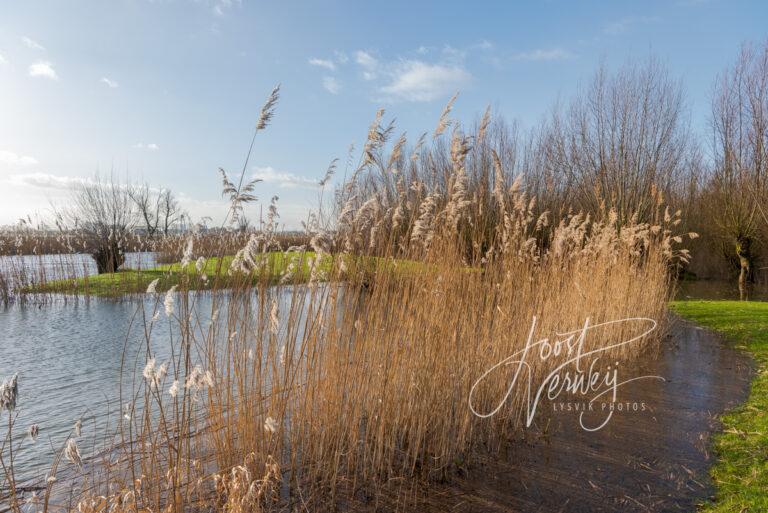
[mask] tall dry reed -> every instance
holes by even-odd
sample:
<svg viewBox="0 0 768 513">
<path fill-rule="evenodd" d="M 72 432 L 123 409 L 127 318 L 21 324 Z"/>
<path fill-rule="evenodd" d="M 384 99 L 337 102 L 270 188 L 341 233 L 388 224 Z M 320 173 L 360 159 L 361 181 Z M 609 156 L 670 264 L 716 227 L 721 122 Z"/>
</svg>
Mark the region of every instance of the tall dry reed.
<svg viewBox="0 0 768 513">
<path fill-rule="evenodd" d="M 595 323 L 633 317 L 663 319 L 675 265 L 688 254 L 672 248 L 682 240 L 673 233 L 681 215 L 669 213 L 655 197 L 655 223 L 620 222 L 611 210 L 596 218 L 574 213 L 555 219 L 537 208 L 485 138 L 489 122 L 485 117 L 470 137 L 448 118 L 448 107 L 430 145 L 424 137 L 409 151 L 404 137 L 390 144 L 393 127 L 382 125 L 383 112 L 376 116 L 357 168 L 336 193 L 337 214 L 334 226 L 308 225 L 312 258 L 307 275 L 290 265 L 277 284 L 264 265 L 266 252 L 287 250 L 270 229 L 252 235 L 233 261 L 229 293 L 213 293 L 204 311 L 186 276 L 172 290 L 160 295 L 150 286 L 154 307 L 136 309 L 146 346 L 146 359 L 133 365 L 126 361 L 124 370 L 137 376 L 132 389 L 123 391 L 123 413 L 112 448 L 99 458 L 68 458 L 80 477 L 74 506 L 81 511 L 200 511 L 330 510 L 354 504 L 412 506 L 435 479 L 445 479 L 507 443 L 510 434 L 524 427 L 525 396 L 518 388 L 496 415 L 480 419 L 469 406 L 470 392 L 475 411 L 491 411 L 509 385 L 510 374 L 502 371 L 472 390 L 486 371 L 524 347 L 535 316 L 537 333 L 545 336 L 583 325 L 587 317 Z M 170 361 L 158 361 L 153 351 L 153 336 L 160 316 L 172 319 Z M 632 337 L 629 327 L 617 323 L 589 339 L 587 350 Z M 659 339 L 649 338 L 641 344 L 606 351 L 606 358 L 626 365 Z M 563 360 L 531 361 L 531 378 L 540 378 Z M 194 244 L 185 245 L 184 260 L 195 261 Z M 285 258 L 296 258 L 296 247 Z"/>
</svg>

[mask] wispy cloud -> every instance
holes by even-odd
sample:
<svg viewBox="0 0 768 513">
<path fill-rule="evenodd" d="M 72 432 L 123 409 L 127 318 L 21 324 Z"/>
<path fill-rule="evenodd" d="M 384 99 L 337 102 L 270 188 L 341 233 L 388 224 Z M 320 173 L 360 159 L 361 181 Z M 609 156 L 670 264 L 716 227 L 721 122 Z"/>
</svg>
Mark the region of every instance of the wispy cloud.
<svg viewBox="0 0 768 513">
<path fill-rule="evenodd" d="M 472 79 L 471 74 L 461 66 L 457 65 L 430 64 L 418 60 L 408 60 L 397 63 L 392 69 L 390 83 L 380 88 L 380 92 L 390 99 L 418 102 L 431 101 L 447 95 L 464 86 Z"/>
<path fill-rule="evenodd" d="M 33 173 L 17 174 L 9 177 L 9 182 L 16 185 L 24 185 L 43 188 L 56 189 L 68 189 L 79 184 L 92 183 L 92 180 L 86 178 L 61 176 L 39 172 Z"/>
<path fill-rule="evenodd" d="M 0 164 L 6 164 L 6 165 L 23 167 L 30 166 L 37 164 L 39 162 L 34 158 L 29 156 L 25 156 L 19 155 L 13 152 L 5 150 L 0 150 Z"/>
<path fill-rule="evenodd" d="M 118 88 L 119 84 L 115 81 L 107 77 L 102 77 L 99 81 L 104 84 L 110 88 Z"/>
<path fill-rule="evenodd" d="M 333 59 L 311 58 L 306 61 L 313 66 L 323 68 L 332 72 L 340 71 L 349 60 L 349 58 L 346 53 L 338 51 L 334 51 Z M 335 95 L 339 93 L 341 89 L 341 83 L 339 79 L 334 76 L 328 75 L 322 77 L 321 83 L 323 88 L 330 93 Z"/>
<path fill-rule="evenodd" d="M 312 58 L 307 61 L 311 65 L 325 68 L 331 71 L 336 71 L 336 66 L 334 62 L 330 60 L 316 58 Z"/>
<path fill-rule="evenodd" d="M 322 80 L 322 84 L 324 89 L 325 89 L 330 93 L 335 95 L 339 93 L 341 89 L 341 85 L 339 81 L 335 78 L 330 76 L 325 76 Z"/>
<path fill-rule="evenodd" d="M 213 6 L 212 10 L 215 15 L 221 17 L 225 15 L 227 10 L 228 10 L 235 4 L 240 4 L 242 0 L 213 0 Z"/>
<path fill-rule="evenodd" d="M 473 47 L 482 50 L 490 50 L 494 48 L 494 44 L 491 41 L 484 39 L 478 43 Z"/>
<path fill-rule="evenodd" d="M 649 16 L 628 16 L 608 23 L 604 28 L 604 33 L 610 35 L 616 36 L 624 33 L 631 29 L 633 26 L 658 22 L 660 18 Z"/>
<path fill-rule="evenodd" d="M 283 188 L 294 188 L 298 187 L 305 188 L 315 188 L 319 187 L 317 180 L 303 177 L 297 175 L 289 172 L 278 171 L 270 166 L 265 167 L 254 167 L 254 171 L 253 178 L 262 180 L 267 183 L 274 183 Z"/>
<path fill-rule="evenodd" d="M 24 35 L 21 39 L 24 45 L 31 49 L 43 51 L 47 50 L 45 48 L 45 47 L 36 41 Z"/>
<path fill-rule="evenodd" d="M 140 142 L 139 142 L 135 144 L 134 143 L 133 148 L 141 150 L 145 149 L 149 151 L 155 151 L 159 150 L 159 146 L 155 143 L 151 143 L 147 144 Z"/>
<path fill-rule="evenodd" d="M 367 80 L 372 80 L 376 78 L 379 65 L 378 60 L 369 53 L 361 50 L 355 53 L 355 62 L 363 68 L 363 77 Z"/>
<path fill-rule="evenodd" d="M 334 51 L 334 56 L 336 61 L 340 64 L 346 64 L 349 60 L 349 59 L 346 53 L 336 50 L 338 51 Z"/>
<path fill-rule="evenodd" d="M 468 49 L 457 48 L 447 44 L 441 48 L 441 53 L 444 59 L 452 63 L 459 63 L 463 62 L 467 55 Z"/>
<path fill-rule="evenodd" d="M 59 78 L 51 63 L 47 61 L 39 61 L 29 66 L 29 76 L 34 77 L 41 77 L 53 80 L 58 80 Z"/>
<path fill-rule="evenodd" d="M 8 62 L 7 59 L 3 56 L 4 55 L 0 53 L 0 65 L 8 64 L 6 63 Z"/>
<path fill-rule="evenodd" d="M 573 58 L 575 56 L 570 52 L 560 48 L 552 48 L 550 49 L 536 49 L 531 51 L 518 53 L 513 56 L 513 60 L 532 61 L 546 61 L 565 60 Z"/>
</svg>

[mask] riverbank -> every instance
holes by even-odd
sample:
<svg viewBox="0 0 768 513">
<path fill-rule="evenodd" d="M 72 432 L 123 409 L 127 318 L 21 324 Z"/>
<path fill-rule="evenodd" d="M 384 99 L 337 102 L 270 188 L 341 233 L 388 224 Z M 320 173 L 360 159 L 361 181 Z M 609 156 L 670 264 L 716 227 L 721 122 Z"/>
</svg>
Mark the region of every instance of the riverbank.
<svg viewBox="0 0 768 513">
<path fill-rule="evenodd" d="M 233 256 L 214 257 L 183 266 L 179 263 L 161 265 L 147 269 L 126 269 L 118 272 L 83 276 L 75 278 L 53 280 L 23 288 L 23 294 L 52 294 L 85 295 L 111 298 L 135 294 L 143 294 L 154 280 L 158 280 L 155 288 L 156 292 L 165 292 L 175 285 L 189 291 L 202 290 L 220 290 L 248 284 L 255 285 L 259 283 L 271 284 L 284 283 L 298 285 L 313 280 L 320 282 L 325 281 L 333 271 L 334 263 L 344 267 L 337 270 L 339 276 L 355 273 L 394 272 L 401 275 L 434 271 L 436 268 L 417 261 L 364 256 L 323 254 L 319 257 L 313 251 L 293 252 L 276 252 L 263 253 L 263 263 L 248 272 L 232 271 Z M 478 268 L 466 268 L 465 272 L 477 272 Z"/>
<path fill-rule="evenodd" d="M 174 286 L 184 285 L 186 290 L 207 290 L 229 288 L 236 282 L 243 283 L 243 273 L 230 273 L 234 256 L 224 256 L 205 259 L 182 266 L 180 263 L 161 265 L 147 269 L 128 269 L 117 272 L 66 279 L 54 280 L 25 288 L 24 293 L 90 295 L 104 297 L 114 297 L 129 294 L 144 293 L 153 281 L 157 279 L 156 292 L 164 292 Z M 311 252 L 272 252 L 264 254 L 264 263 L 259 270 L 250 273 L 253 282 L 263 280 L 271 283 L 286 279 L 293 283 L 304 283 L 310 278 L 312 264 L 315 260 L 317 254 Z M 332 262 L 330 255 L 325 255 L 318 261 L 316 273 L 323 274 L 331 268 Z"/>
<path fill-rule="evenodd" d="M 702 506 L 701 512 L 712 513 L 723 513 L 768 511 L 768 418 L 768 302 L 710 301 L 673 301 L 671 308 L 680 315 L 702 326 L 722 334 L 753 357 L 757 367 L 748 400 L 722 417 L 723 432 L 715 437 L 714 450 L 718 460 L 710 473 L 717 489 L 714 500 Z"/>
</svg>

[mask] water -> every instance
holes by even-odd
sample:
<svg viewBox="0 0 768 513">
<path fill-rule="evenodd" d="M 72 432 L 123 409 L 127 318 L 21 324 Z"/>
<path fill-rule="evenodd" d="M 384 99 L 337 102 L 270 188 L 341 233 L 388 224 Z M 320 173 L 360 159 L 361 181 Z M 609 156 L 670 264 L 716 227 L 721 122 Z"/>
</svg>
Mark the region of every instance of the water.
<svg viewBox="0 0 768 513">
<path fill-rule="evenodd" d="M 0 273 L 9 283 L 13 287 L 19 285 L 25 286 L 45 281 L 74 278 L 89 275 L 95 275 L 97 271 L 95 263 L 91 256 L 86 254 L 62 254 L 58 255 L 24 255 L 0 256 Z M 157 266 L 156 253 L 152 252 L 127 252 L 125 258 L 124 269 L 147 269 Z"/>
<path fill-rule="evenodd" d="M 35 481 L 46 476 L 56 451 L 60 450 L 77 419 L 82 419 L 82 436 L 79 440 L 84 457 L 94 452 L 106 433 L 110 433 L 123 413 L 122 407 L 130 398 L 126 397 L 120 402 L 121 366 L 125 354 L 125 371 L 122 378 L 123 392 L 129 395 L 134 377 L 140 377 L 145 362 L 146 346 L 143 315 L 150 320 L 156 308 L 160 313 L 152 331 L 151 348 L 159 363 L 170 360 L 170 336 L 178 337 L 178 321 L 169 321 L 163 310 L 163 296 L 146 296 L 143 300 L 117 301 L 93 298 L 76 301 L 55 301 L 39 306 L 12 305 L 0 310 L 0 380 L 18 372 L 19 395 L 13 448 L 22 443 L 22 450 L 17 452 L 16 467 L 18 482 Z M 194 320 L 206 329 L 210 322 L 213 298 L 211 294 L 191 294 L 190 301 L 194 301 Z M 270 289 L 276 291 L 282 317 L 288 312 L 293 290 L 291 286 Z M 219 310 L 219 326 L 226 322 L 227 294 L 219 294 L 216 306 Z M 26 433 L 32 423 L 39 424 L 40 435 L 36 443 L 32 444 Z M 0 415 L 0 425 L 7 423 L 7 412 Z M 227 331 L 225 325 L 220 331 L 222 337 L 226 337 Z"/>
<path fill-rule="evenodd" d="M 93 453 L 101 438 L 123 413 L 119 394 L 121 387 L 121 364 L 125 353 L 128 369 L 123 378 L 123 390 L 130 390 L 135 368 L 140 375 L 144 361 L 145 343 L 142 331 L 142 311 L 151 318 L 158 298 L 147 297 L 143 300 L 113 301 L 93 298 L 76 301 L 56 301 L 40 306 L 12 305 L 0 311 L 0 379 L 19 373 L 19 396 L 14 445 L 22 444 L 22 450 L 17 453 L 16 470 L 21 482 L 44 478 L 56 453 L 69 435 L 76 420 L 83 420 L 81 451 L 86 455 Z M 738 299 L 738 291 L 734 284 L 723 282 L 682 282 L 678 297 Z M 161 313 L 153 331 L 152 348 L 159 362 L 169 359 L 171 325 L 159 305 Z M 200 320 L 204 323 L 210 319 L 212 295 L 195 295 Z M 128 254 L 130 266 L 154 266 L 154 255 L 147 253 Z M 27 427 L 34 423 L 40 426 L 40 436 L 34 446 L 26 436 Z M 281 313 L 292 292 L 290 287 L 280 288 Z M 86 255 L 66 255 L 78 258 L 86 268 L 90 264 Z M 765 291 L 756 290 L 753 298 L 768 300 Z M 0 414 L 0 425 L 7 423 L 7 412 Z M 57 256 L 52 256 L 49 269 L 55 270 Z"/>
<path fill-rule="evenodd" d="M 697 280 L 695 281 L 682 281 L 678 283 L 678 289 L 675 298 L 680 300 L 689 299 L 722 300 L 740 300 L 739 293 L 738 284 L 736 280 L 731 281 L 709 280 Z M 755 301 L 768 301 L 768 285 L 761 283 L 752 286 L 750 292 L 749 299 Z"/>
</svg>

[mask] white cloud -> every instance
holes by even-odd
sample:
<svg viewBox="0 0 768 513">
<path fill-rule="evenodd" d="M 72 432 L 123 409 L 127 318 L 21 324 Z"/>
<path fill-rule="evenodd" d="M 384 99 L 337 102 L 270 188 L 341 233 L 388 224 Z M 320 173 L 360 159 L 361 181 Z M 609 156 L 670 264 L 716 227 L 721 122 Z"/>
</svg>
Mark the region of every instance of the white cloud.
<svg viewBox="0 0 768 513">
<path fill-rule="evenodd" d="M 23 44 L 29 48 L 32 49 L 36 50 L 45 51 L 45 46 L 44 48 L 41 44 L 34 40 L 26 36 L 23 36 L 22 39 Z"/>
<path fill-rule="evenodd" d="M 363 68 L 363 77 L 367 80 L 372 80 L 376 78 L 377 74 L 377 70 L 379 67 L 379 61 L 369 53 L 364 51 L 357 51 L 355 54 L 355 62 Z"/>
<path fill-rule="evenodd" d="M 12 166 L 31 166 L 37 164 L 38 162 L 35 158 L 28 156 L 22 156 L 10 151 L 0 150 L 0 164 L 4 164 Z"/>
<path fill-rule="evenodd" d="M 281 172 L 276 170 L 270 166 L 265 167 L 255 167 L 254 170 L 253 178 L 262 180 L 267 183 L 275 183 L 282 188 L 293 188 L 297 187 L 310 188 L 315 188 L 319 187 L 317 180 L 301 177 L 292 173 L 286 172 Z"/>
<path fill-rule="evenodd" d="M 155 143 L 151 143 L 145 144 L 141 142 L 139 142 L 135 144 L 134 143 L 133 148 L 143 150 L 141 149 L 145 149 L 151 151 L 155 151 L 159 150 L 159 146 Z"/>
<path fill-rule="evenodd" d="M 654 23 L 659 21 L 659 18 L 647 16 L 628 16 L 607 24 L 604 29 L 604 33 L 615 36 L 627 32 L 632 26 L 642 24 Z"/>
<path fill-rule="evenodd" d="M 443 57 L 452 62 L 457 63 L 463 62 L 467 54 L 467 51 L 463 49 L 459 49 L 446 44 L 442 49 Z"/>
<path fill-rule="evenodd" d="M 78 177 L 72 177 L 60 176 L 39 172 L 35 173 L 17 174 L 10 177 L 9 182 L 16 185 L 24 185 L 43 188 L 58 189 L 70 189 L 73 185 L 93 182 L 89 179 Z"/>
<path fill-rule="evenodd" d="M 105 84 L 106 85 L 110 88 L 118 88 L 119 84 L 115 81 L 107 77 L 101 77 L 100 82 Z"/>
<path fill-rule="evenodd" d="M 378 60 L 369 53 L 365 51 L 357 51 L 355 54 L 355 59 L 358 64 L 364 67 L 369 68 L 375 68 L 378 64 Z"/>
<path fill-rule="evenodd" d="M 337 79 L 333 77 L 327 76 L 323 77 L 322 84 L 324 88 L 330 93 L 335 95 L 339 93 L 341 88 L 341 85 Z"/>
<path fill-rule="evenodd" d="M 7 64 L 8 61 L 7 60 L 1 53 L 0 55 L 0 65 Z"/>
<path fill-rule="evenodd" d="M 29 76 L 34 77 L 40 77 L 47 78 L 53 80 L 58 80 L 59 78 L 51 63 L 47 61 L 39 61 L 29 66 Z"/>
<path fill-rule="evenodd" d="M 536 61 L 544 61 L 565 60 L 573 58 L 574 56 L 571 52 L 558 48 L 553 48 L 551 49 L 538 49 L 531 51 L 518 53 L 513 56 L 513 60 Z"/>
<path fill-rule="evenodd" d="M 415 101 L 431 101 L 454 92 L 471 80 L 471 74 L 461 66 L 453 65 L 431 64 L 416 60 L 407 60 L 396 64 L 391 74 L 392 78 L 390 83 L 379 90 L 388 97 L 396 100 Z"/>
<path fill-rule="evenodd" d="M 336 65 L 330 60 L 316 58 L 312 58 L 307 61 L 310 65 L 322 67 L 332 71 L 336 70 Z"/>
</svg>

